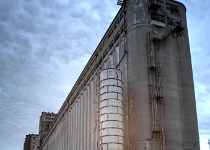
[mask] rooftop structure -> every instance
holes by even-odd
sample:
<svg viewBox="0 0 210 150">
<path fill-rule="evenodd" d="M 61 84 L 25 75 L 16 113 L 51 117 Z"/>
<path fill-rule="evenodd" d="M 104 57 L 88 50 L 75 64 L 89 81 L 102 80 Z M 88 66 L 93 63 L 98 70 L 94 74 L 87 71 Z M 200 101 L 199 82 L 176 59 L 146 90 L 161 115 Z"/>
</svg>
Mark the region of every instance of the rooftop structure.
<svg viewBox="0 0 210 150">
<path fill-rule="evenodd" d="M 37 134 L 28 134 L 30 135 L 26 135 L 25 141 L 24 144 L 24 148 L 22 149 L 27 150 L 39 150 L 39 135 Z"/>
<path fill-rule="evenodd" d="M 50 128 L 53 123 L 54 119 L 56 118 L 57 114 L 48 112 L 42 112 L 41 116 L 40 117 L 39 132 L 40 138 L 40 142 L 43 138 L 48 132 Z"/>
</svg>

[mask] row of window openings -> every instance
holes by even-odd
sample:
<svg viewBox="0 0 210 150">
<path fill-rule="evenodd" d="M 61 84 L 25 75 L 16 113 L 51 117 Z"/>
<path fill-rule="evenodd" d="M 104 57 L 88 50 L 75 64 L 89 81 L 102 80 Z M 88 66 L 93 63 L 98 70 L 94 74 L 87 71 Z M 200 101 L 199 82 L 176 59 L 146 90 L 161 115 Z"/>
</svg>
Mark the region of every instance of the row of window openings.
<svg viewBox="0 0 210 150">
<path fill-rule="evenodd" d="M 153 13 L 151 15 L 151 19 L 159 22 L 166 23 L 166 19 L 165 16 L 159 14 Z M 167 23 L 170 25 L 173 25 L 174 24 L 172 20 L 174 19 L 167 19 Z"/>
<path fill-rule="evenodd" d="M 173 15 L 179 16 L 179 11 L 178 6 L 177 6 L 170 4 L 166 3 L 166 10 Z M 156 3 L 157 4 L 163 7 L 164 7 L 163 2 L 164 1 L 159 1 L 157 0 Z"/>
<path fill-rule="evenodd" d="M 151 19 L 154 20 L 164 23 L 165 23 L 165 16 L 154 13 L 151 14 Z"/>
<path fill-rule="evenodd" d="M 166 8 L 170 13 L 174 15 L 179 16 L 179 12 L 178 7 L 172 6 L 171 5 L 167 5 L 167 8 Z"/>
<path fill-rule="evenodd" d="M 164 23 L 166 23 L 165 16 L 157 13 L 158 12 L 153 11 L 151 14 L 151 19 L 154 20 Z M 179 12 L 178 7 L 170 4 L 166 4 L 166 7 L 168 8 L 166 8 L 168 12 L 172 14 L 173 15 L 179 16 Z M 163 6 L 163 2 L 161 1 L 157 1 L 158 4 L 162 6 Z M 171 22 L 172 21 L 168 20 L 168 23 L 171 24 Z"/>
</svg>

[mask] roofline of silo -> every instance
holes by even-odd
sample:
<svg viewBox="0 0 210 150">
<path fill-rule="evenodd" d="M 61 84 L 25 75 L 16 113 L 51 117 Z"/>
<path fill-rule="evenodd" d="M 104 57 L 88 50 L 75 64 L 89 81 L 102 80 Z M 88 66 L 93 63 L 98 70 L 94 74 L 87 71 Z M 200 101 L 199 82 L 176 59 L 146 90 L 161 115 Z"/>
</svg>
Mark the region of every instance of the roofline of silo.
<svg viewBox="0 0 210 150">
<path fill-rule="evenodd" d="M 182 3 L 175 0 L 173 0 L 173 1 L 182 5 L 182 7 L 183 5 L 185 9 L 185 13 L 187 11 L 186 6 Z"/>
</svg>

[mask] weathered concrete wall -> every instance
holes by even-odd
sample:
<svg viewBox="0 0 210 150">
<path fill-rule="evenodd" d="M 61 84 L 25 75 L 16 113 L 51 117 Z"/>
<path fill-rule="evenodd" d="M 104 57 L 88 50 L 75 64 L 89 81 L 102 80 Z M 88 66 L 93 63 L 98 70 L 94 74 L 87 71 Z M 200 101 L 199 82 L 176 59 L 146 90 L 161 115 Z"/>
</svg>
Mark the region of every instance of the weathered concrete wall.
<svg viewBox="0 0 210 150">
<path fill-rule="evenodd" d="M 128 27 L 127 32 L 127 45 L 128 56 L 127 54 L 128 60 L 127 64 L 128 72 L 127 79 L 128 88 L 129 122 L 129 130 L 130 134 L 128 138 L 129 138 L 129 149 L 144 149 L 147 144 L 147 140 L 150 140 L 152 137 L 152 131 L 151 133 L 152 126 L 151 109 L 149 97 L 148 80 L 147 45 L 147 34 L 150 30 L 148 7 L 148 1 L 142 0 L 134 1 L 127 1 L 127 10 L 126 14 L 127 26 Z"/>
<path fill-rule="evenodd" d="M 102 39 L 85 68 L 81 74 L 75 85 L 69 94 L 63 105 L 59 111 L 56 119 L 54 124 L 47 135 L 43 139 L 41 143 L 41 150 L 59 150 L 57 149 L 65 150 L 79 150 L 77 149 L 86 150 L 93 150 L 100 149 L 100 146 L 107 145 L 107 143 L 103 143 L 103 139 L 104 135 L 101 133 L 101 139 L 100 136 L 100 131 L 104 129 L 99 125 L 103 125 L 102 116 L 100 118 L 100 112 L 103 113 L 102 106 L 100 102 L 100 73 L 102 69 L 113 68 L 118 65 L 120 57 L 119 46 L 119 42 L 123 36 L 124 32 L 124 13 L 122 8 L 110 26 L 105 35 Z M 117 146 L 117 147 L 122 149 L 123 143 L 123 128 L 120 128 L 121 134 L 117 133 L 118 137 L 118 144 L 114 144 L 113 148 Z M 123 116 L 122 108 L 119 103 L 118 113 L 121 117 L 121 121 Z M 119 100 L 122 106 L 122 96 Z M 112 146 L 113 142 L 108 145 Z M 111 133 L 111 130 L 107 132 Z M 122 95 L 122 91 L 120 94 Z"/>
<path fill-rule="evenodd" d="M 128 93 L 129 115 L 129 149 L 141 149 L 160 150 L 164 149 L 169 150 L 199 149 L 199 145 L 197 119 L 196 113 L 193 81 L 189 45 L 187 33 L 186 18 L 186 8 L 180 3 L 172 1 L 162 1 L 162 11 L 155 11 L 148 9 L 151 4 L 149 0 L 128 0 L 126 5 L 127 9 L 126 19 L 127 21 L 127 49 L 128 53 L 127 58 L 127 63 L 128 75 L 127 80 L 128 88 L 127 95 Z M 151 16 L 154 12 L 164 18 L 162 20 L 153 20 Z M 185 28 L 183 31 L 178 31 L 176 23 L 181 22 L 181 26 Z M 169 7 L 175 7 L 172 9 Z"/>
<path fill-rule="evenodd" d="M 99 142 L 99 138 L 98 133 L 99 131 L 98 126 L 98 106 L 99 100 L 98 102 L 97 87 L 98 81 L 97 77 L 94 77 L 85 88 L 84 88 L 80 94 L 63 117 L 60 123 L 56 127 L 55 131 L 53 133 L 49 138 L 45 144 L 42 149 L 45 150 L 59 150 L 57 149 L 66 150 L 71 150 L 86 149 L 88 150 L 97 149 L 97 143 Z"/>
<path fill-rule="evenodd" d="M 43 139 L 41 145 L 41 149 L 46 150 L 85 150 L 100 149 L 107 150 L 111 149 L 140 150 L 199 150 L 199 145 L 197 121 L 194 91 L 190 54 L 186 20 L 186 9 L 182 3 L 167 0 L 161 1 L 157 1 L 159 5 L 153 5 L 152 1 L 148 0 L 126 0 L 95 51 L 61 108 L 54 124 L 47 135 Z M 110 70 L 118 75 L 120 71 L 120 78 L 115 78 L 111 79 L 103 75 L 101 75 Z M 116 80 L 123 83 L 119 85 L 115 85 Z M 117 96 L 124 95 L 121 97 Z"/>
</svg>

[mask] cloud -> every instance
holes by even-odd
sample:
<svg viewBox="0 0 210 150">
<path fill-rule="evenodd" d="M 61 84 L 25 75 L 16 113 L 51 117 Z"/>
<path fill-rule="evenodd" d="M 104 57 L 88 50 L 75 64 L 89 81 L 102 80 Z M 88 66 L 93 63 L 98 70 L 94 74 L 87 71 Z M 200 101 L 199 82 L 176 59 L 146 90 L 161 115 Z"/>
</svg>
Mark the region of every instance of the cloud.
<svg viewBox="0 0 210 150">
<path fill-rule="evenodd" d="M 26 134 L 38 132 L 39 117 L 42 111 L 57 112 L 64 101 L 79 75 L 104 34 L 120 7 L 116 5 L 116 1 L 109 0 L 105 1 L 89 0 L 78 1 L 70 0 L 15 0 L 11 1 L 5 0 L 1 0 L 0 7 L 0 98 L 0 118 L 1 122 L 0 127 L 0 144 L 2 150 L 16 150 L 22 148 Z M 194 1 L 185 0 L 181 1 L 187 6 L 188 23 L 191 47 L 196 94 L 200 134 L 203 137 L 210 136 L 208 128 L 209 120 L 209 92 L 210 94 L 209 79 L 210 73 L 208 68 L 210 61 L 209 40 L 208 35 L 210 34 L 208 28 L 209 20 L 208 18 L 210 1 Z"/>
<path fill-rule="evenodd" d="M 25 135 L 31 133 L 38 133 L 39 117 L 42 111 L 57 112 L 67 96 L 69 92 L 100 40 L 117 12 L 119 8 L 110 0 L 102 3 L 98 1 L 94 0 L 75 1 L 71 0 L 53 0 L 49 1 L 37 0 L 13 0 L 15 1 L 2 0 L 0 4 L 0 77 L 0 118 L 1 122 L 0 127 L 0 144 L 2 150 L 21 149 L 25 139 Z"/>
</svg>

